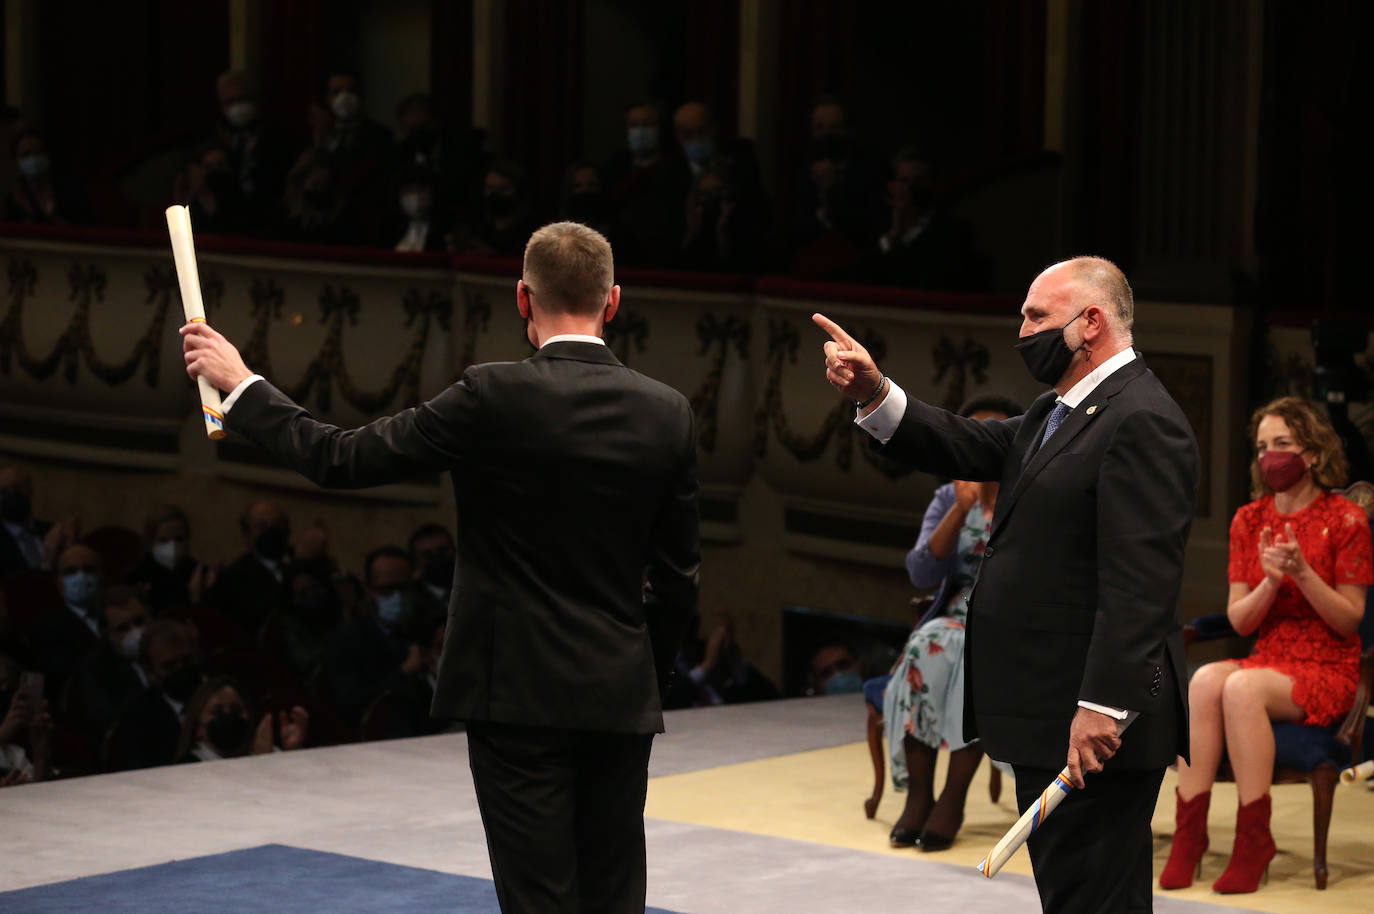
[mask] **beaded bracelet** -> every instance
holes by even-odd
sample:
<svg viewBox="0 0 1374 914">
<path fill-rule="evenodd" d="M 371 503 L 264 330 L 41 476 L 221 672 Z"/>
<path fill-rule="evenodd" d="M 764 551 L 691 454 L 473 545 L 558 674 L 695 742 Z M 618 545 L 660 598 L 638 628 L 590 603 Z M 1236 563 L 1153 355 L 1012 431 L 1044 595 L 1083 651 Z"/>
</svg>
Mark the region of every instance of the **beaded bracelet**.
<svg viewBox="0 0 1374 914">
<path fill-rule="evenodd" d="M 857 403 L 856 408 L 860 410 L 864 409 L 876 400 L 884 391 L 887 385 L 887 377 L 883 375 L 873 394 L 865 400 Z"/>
</svg>

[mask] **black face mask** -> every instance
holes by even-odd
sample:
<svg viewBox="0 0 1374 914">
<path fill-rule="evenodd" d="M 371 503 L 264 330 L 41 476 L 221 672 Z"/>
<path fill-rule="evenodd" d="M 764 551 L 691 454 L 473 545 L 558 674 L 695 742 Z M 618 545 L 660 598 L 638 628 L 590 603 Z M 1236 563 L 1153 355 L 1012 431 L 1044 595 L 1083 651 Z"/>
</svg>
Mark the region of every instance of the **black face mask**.
<svg viewBox="0 0 1374 914">
<path fill-rule="evenodd" d="M 4 716 L 8 714 L 15 690 L 11 689 L 4 689 L 0 691 L 0 720 L 3 720 Z"/>
<path fill-rule="evenodd" d="M 165 678 L 161 686 L 162 690 L 167 696 L 180 703 L 184 703 L 191 697 L 201 680 L 201 674 L 197 665 L 189 664 L 179 668 Z"/>
<path fill-rule="evenodd" d="M 324 625 L 334 620 L 337 614 L 330 596 L 326 591 L 310 591 L 297 598 L 293 607 L 294 615 L 302 622 L 308 625 L 317 626 Z"/>
<path fill-rule="evenodd" d="M 308 189 L 303 192 L 303 200 L 310 206 L 318 210 L 324 210 L 329 208 L 333 202 L 333 196 L 332 191 L 325 189 Z"/>
<path fill-rule="evenodd" d="M 448 589 L 452 586 L 455 564 L 454 555 L 446 554 L 431 556 L 425 563 L 423 573 L 423 578 L 426 583 L 437 588 Z"/>
<path fill-rule="evenodd" d="M 568 215 L 572 220 L 586 224 L 601 219 L 606 209 L 603 196 L 600 192 L 584 192 L 572 194 L 569 199 L 568 208 Z"/>
<path fill-rule="evenodd" d="M 236 183 L 233 174 L 226 170 L 216 169 L 205 172 L 205 183 L 209 190 L 218 196 L 232 193 L 236 188 Z"/>
<path fill-rule="evenodd" d="M 1084 348 L 1085 342 L 1076 349 L 1070 349 L 1062 333 L 1084 313 L 1085 309 L 1061 327 L 1047 329 L 1020 339 L 1016 345 L 1032 377 L 1044 384 L 1055 385 L 1062 379 L 1078 349 Z"/>
<path fill-rule="evenodd" d="M 286 553 L 289 547 L 289 528 L 274 525 L 267 528 L 257 536 L 254 542 L 254 551 L 262 557 L 274 561 L 280 560 Z"/>
<path fill-rule="evenodd" d="M 207 742 L 222 756 L 229 757 L 240 751 L 243 747 L 247 737 L 249 728 L 249 721 L 245 718 L 227 711 L 219 711 L 206 725 Z"/>
<path fill-rule="evenodd" d="M 0 493 L 0 518 L 7 522 L 18 525 L 27 524 L 30 519 L 32 507 L 30 498 L 25 492 L 17 488 L 9 488 Z"/>
<path fill-rule="evenodd" d="M 484 202 L 487 213 L 493 218 L 503 218 L 509 216 L 515 212 L 517 204 L 515 196 L 511 194 L 489 194 L 484 197 Z"/>
</svg>

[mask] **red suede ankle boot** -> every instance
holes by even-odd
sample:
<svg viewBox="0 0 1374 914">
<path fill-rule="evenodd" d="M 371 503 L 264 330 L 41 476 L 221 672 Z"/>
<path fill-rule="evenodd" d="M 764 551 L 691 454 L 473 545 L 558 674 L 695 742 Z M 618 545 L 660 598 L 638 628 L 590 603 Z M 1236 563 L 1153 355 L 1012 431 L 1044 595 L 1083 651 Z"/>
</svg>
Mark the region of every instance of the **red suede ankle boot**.
<svg viewBox="0 0 1374 914">
<path fill-rule="evenodd" d="M 1200 875 L 1201 860 L 1209 844 L 1207 832 L 1207 817 L 1210 800 L 1210 791 L 1203 792 L 1189 800 L 1183 800 L 1176 788 L 1176 828 L 1168 860 L 1159 880 L 1161 889 L 1176 889 L 1191 886 L 1196 874 Z"/>
<path fill-rule="evenodd" d="M 1237 814 L 1236 833 L 1232 856 L 1224 873 L 1212 886 L 1215 891 L 1226 894 L 1255 892 L 1263 876 L 1267 876 L 1267 868 L 1276 853 L 1276 847 L 1270 830 L 1271 796 L 1266 794 L 1260 798 L 1240 806 Z"/>
</svg>

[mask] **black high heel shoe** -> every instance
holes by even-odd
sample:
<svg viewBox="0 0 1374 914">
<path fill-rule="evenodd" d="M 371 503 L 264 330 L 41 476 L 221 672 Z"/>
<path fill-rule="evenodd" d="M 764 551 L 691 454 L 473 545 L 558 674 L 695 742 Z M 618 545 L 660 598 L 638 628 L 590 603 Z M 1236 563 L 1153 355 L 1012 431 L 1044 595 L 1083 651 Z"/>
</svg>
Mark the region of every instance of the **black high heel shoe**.
<svg viewBox="0 0 1374 914">
<path fill-rule="evenodd" d="M 955 838 L 940 835 L 925 831 L 921 831 L 915 840 L 915 847 L 923 852 L 932 852 L 945 850 L 952 846 Z"/>
<path fill-rule="evenodd" d="M 912 847 L 918 845 L 921 829 L 895 826 L 891 832 L 889 837 L 891 846 L 897 848 Z"/>
</svg>

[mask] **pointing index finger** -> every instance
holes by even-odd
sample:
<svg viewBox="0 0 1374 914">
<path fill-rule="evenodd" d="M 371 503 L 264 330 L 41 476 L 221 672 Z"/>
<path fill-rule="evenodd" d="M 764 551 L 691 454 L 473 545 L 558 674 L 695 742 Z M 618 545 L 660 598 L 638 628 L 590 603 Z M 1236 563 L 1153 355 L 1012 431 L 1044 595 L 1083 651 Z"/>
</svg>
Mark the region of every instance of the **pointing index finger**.
<svg viewBox="0 0 1374 914">
<path fill-rule="evenodd" d="M 851 337 L 836 323 L 820 313 L 813 313 L 812 321 L 825 330 L 840 347 L 846 350 L 854 350 L 854 343 Z"/>
</svg>

